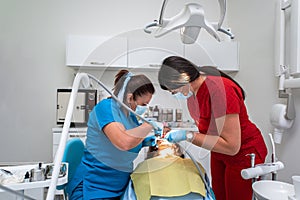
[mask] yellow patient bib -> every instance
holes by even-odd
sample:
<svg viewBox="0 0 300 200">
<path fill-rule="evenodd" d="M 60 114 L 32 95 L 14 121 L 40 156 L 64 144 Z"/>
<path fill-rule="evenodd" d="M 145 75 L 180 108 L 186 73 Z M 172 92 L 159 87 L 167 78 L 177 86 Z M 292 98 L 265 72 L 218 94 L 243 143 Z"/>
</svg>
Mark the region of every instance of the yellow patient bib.
<svg viewBox="0 0 300 200">
<path fill-rule="evenodd" d="M 153 196 L 170 197 L 178 196 L 182 196 L 192 192 L 197 193 L 205 197 L 206 193 L 205 187 L 203 182 L 196 167 L 191 159 L 184 159 L 180 157 L 174 156 L 168 157 L 156 157 L 146 160 L 139 164 L 131 176 L 135 192 L 138 200 L 144 200 L 149 199 Z M 199 165 L 204 175 L 205 173 L 204 168 L 199 164 Z"/>
</svg>

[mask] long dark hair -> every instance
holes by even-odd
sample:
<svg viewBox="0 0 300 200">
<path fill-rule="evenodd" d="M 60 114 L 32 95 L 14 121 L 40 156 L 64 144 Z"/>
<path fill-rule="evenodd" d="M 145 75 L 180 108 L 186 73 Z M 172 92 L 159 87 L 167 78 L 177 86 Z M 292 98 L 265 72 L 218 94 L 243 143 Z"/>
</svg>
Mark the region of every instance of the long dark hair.
<svg viewBox="0 0 300 200">
<path fill-rule="evenodd" d="M 224 77 L 230 80 L 236 84 L 241 90 L 244 100 L 245 98 L 245 92 L 241 86 L 232 78 L 228 75 L 222 71 L 217 69 L 216 67 L 208 66 L 203 66 L 199 67 L 194 64 L 188 60 L 184 58 L 177 56 L 170 56 L 163 60 L 162 65 L 159 71 L 158 76 L 158 80 L 160 85 L 163 90 L 171 90 L 176 89 L 185 85 L 195 80 L 202 74 L 214 76 L 219 76 Z"/>
<path fill-rule="evenodd" d="M 125 100 L 127 95 L 125 94 L 131 93 L 133 94 L 133 98 L 135 101 L 137 96 L 141 96 L 148 93 L 153 94 L 155 93 L 155 89 L 152 83 L 149 78 L 142 74 L 137 74 L 139 75 L 132 75 L 129 80 L 124 92 L 124 96 L 123 101 L 125 104 Z M 118 95 L 120 91 L 123 86 L 125 80 L 129 74 L 129 70 L 121 70 L 116 74 L 114 84 L 114 95 Z"/>
</svg>

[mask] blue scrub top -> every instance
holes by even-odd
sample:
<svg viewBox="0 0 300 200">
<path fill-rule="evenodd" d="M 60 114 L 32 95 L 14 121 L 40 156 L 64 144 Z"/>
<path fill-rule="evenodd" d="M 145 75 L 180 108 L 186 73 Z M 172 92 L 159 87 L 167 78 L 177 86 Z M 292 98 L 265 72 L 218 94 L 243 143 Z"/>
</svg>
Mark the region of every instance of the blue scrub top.
<svg viewBox="0 0 300 200">
<path fill-rule="evenodd" d="M 88 124 L 87 136 L 85 149 L 81 164 L 78 167 L 73 179 L 68 183 L 69 194 L 82 182 L 84 199 L 116 197 L 122 195 L 128 184 L 132 170 L 133 172 L 133 160 L 137 157 L 138 153 L 142 147 L 142 143 L 128 151 L 123 151 L 115 147 L 106 136 L 102 130 L 106 125 L 112 122 L 121 122 L 127 130 L 138 126 L 139 124 L 135 116 L 131 113 L 127 117 L 118 104 L 112 98 L 102 100 L 96 105 L 90 114 Z"/>
</svg>

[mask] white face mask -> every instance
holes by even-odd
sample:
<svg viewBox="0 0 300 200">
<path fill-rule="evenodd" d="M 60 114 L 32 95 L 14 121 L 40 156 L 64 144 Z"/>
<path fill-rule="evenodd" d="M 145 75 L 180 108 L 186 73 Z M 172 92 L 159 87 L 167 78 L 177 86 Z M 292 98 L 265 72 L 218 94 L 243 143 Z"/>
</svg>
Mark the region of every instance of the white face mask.
<svg viewBox="0 0 300 200">
<path fill-rule="evenodd" d="M 139 114 L 137 115 L 142 115 L 147 111 L 148 107 L 149 106 L 145 106 L 137 105 L 136 110 L 135 108 L 135 113 Z"/>
<path fill-rule="evenodd" d="M 193 95 L 193 93 L 190 89 L 190 88 L 191 87 L 189 83 L 189 91 L 187 95 L 185 95 L 181 92 L 179 91 L 174 94 L 173 93 L 173 97 L 175 97 L 177 99 L 187 99 Z"/>
<path fill-rule="evenodd" d="M 190 90 L 186 96 L 182 93 L 180 92 L 176 92 L 178 93 L 173 94 L 173 98 L 174 97 L 177 99 L 187 99 L 193 95 L 193 92 L 191 91 Z"/>
</svg>

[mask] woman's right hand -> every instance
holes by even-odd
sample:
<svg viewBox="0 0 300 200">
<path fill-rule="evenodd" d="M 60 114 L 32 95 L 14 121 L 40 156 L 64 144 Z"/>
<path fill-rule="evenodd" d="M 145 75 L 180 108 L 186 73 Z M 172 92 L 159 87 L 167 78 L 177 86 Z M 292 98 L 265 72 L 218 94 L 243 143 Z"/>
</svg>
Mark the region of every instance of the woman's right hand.
<svg viewBox="0 0 300 200">
<path fill-rule="evenodd" d="M 149 120 L 147 124 L 149 124 L 154 131 L 154 135 L 156 136 L 160 136 L 161 137 L 163 132 L 162 128 L 159 127 L 155 121 L 153 121 Z"/>
</svg>

